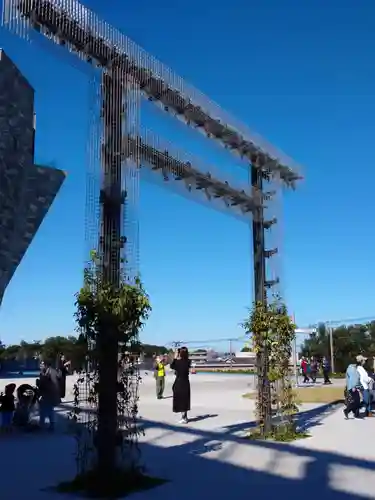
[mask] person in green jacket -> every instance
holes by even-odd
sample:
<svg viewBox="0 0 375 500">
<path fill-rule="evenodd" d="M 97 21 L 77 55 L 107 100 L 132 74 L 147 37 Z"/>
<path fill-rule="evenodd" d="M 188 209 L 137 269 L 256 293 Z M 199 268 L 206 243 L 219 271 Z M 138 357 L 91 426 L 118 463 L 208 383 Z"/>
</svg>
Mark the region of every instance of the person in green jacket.
<svg viewBox="0 0 375 500">
<path fill-rule="evenodd" d="M 156 382 L 156 393 L 157 399 L 163 399 L 163 397 L 165 386 L 165 361 L 159 356 L 158 355 L 155 359 L 154 368 L 154 374 Z"/>
</svg>

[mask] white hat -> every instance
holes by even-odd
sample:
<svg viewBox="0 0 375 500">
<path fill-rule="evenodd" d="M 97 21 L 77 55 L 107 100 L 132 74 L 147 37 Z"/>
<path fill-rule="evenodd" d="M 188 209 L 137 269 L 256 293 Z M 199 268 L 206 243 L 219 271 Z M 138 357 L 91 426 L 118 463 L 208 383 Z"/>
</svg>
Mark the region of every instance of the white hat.
<svg viewBox="0 0 375 500">
<path fill-rule="evenodd" d="M 367 361 L 367 358 L 362 355 L 358 355 L 357 357 L 356 355 L 356 362 L 359 363 Z"/>
</svg>

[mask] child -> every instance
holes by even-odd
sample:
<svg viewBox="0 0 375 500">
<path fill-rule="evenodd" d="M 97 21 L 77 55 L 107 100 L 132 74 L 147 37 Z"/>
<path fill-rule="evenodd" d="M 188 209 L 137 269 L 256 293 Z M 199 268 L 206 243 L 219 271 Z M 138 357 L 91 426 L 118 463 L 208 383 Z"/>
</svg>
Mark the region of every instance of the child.
<svg viewBox="0 0 375 500">
<path fill-rule="evenodd" d="M 4 430 L 10 430 L 12 424 L 15 407 L 15 401 L 14 392 L 17 385 L 13 384 L 8 384 L 5 388 L 5 393 L 0 396 L 0 405 L 1 427 Z"/>
</svg>

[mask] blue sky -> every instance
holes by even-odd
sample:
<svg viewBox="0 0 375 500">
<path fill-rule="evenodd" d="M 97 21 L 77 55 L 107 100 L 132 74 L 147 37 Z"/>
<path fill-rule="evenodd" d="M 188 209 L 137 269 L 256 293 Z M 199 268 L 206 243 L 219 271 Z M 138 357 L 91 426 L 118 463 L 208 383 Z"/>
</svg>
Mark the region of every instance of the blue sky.
<svg viewBox="0 0 375 500">
<path fill-rule="evenodd" d="M 281 236 L 283 293 L 300 326 L 324 320 L 373 315 L 373 286 L 375 275 L 372 257 L 375 237 L 372 221 L 375 208 L 374 188 L 375 68 L 373 57 L 375 46 L 375 7 L 372 1 L 320 1 L 233 0 L 229 2 L 164 0 L 113 1 L 109 3 L 93 0 L 86 3 L 182 76 L 303 165 L 304 180 L 295 193 L 285 193 Z M 0 313 L 0 337 L 7 343 L 69 334 L 74 331 L 74 295 L 81 283 L 85 250 L 84 233 L 86 152 L 90 87 L 87 73 L 76 69 L 62 53 L 29 44 L 2 30 L 0 44 L 20 67 L 36 90 L 37 136 L 36 152 L 38 161 L 64 169 L 68 172 L 67 180 L 8 289 Z M 151 297 L 153 313 L 142 335 L 144 341 L 162 343 L 177 339 L 191 340 L 241 336 L 240 325 L 252 300 L 251 242 L 250 226 L 151 184 L 142 183 L 140 206 L 140 253 L 142 278 Z M 151 128 L 157 123 L 161 135 L 244 181 L 246 173 L 219 148 L 171 121 L 167 116 L 147 108 L 144 112 L 145 126 Z"/>
</svg>

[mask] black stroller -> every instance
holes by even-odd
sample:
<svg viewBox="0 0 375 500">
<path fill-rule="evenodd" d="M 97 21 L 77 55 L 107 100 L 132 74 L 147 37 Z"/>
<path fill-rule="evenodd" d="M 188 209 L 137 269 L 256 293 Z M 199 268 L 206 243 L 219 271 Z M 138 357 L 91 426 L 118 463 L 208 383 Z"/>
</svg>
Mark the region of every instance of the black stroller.
<svg viewBox="0 0 375 500">
<path fill-rule="evenodd" d="M 16 426 L 21 428 L 25 428 L 29 427 L 30 423 L 30 415 L 32 410 L 36 404 L 37 400 L 37 388 L 33 387 L 28 384 L 21 384 L 17 389 L 17 403 L 14 415 L 13 421 Z"/>
</svg>

